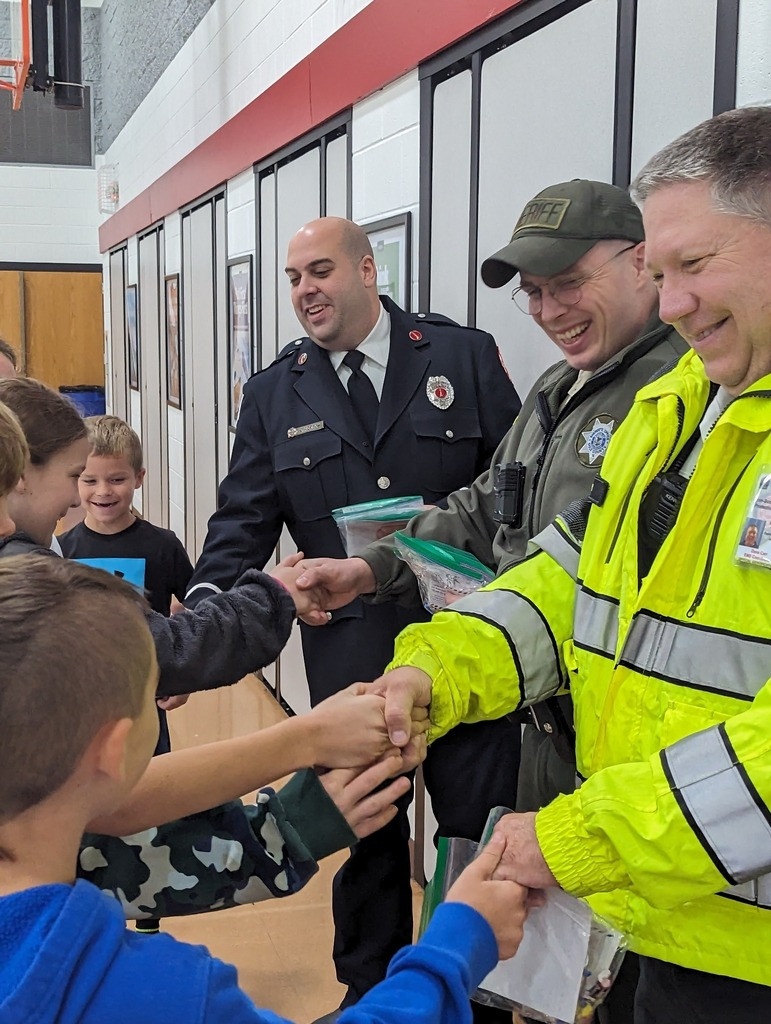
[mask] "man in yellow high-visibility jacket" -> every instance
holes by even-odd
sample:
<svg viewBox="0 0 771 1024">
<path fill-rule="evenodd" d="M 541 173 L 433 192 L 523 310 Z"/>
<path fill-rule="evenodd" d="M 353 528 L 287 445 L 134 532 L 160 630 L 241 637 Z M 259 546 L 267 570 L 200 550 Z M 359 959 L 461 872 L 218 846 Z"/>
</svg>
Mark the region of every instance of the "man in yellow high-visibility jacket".
<svg viewBox="0 0 771 1024">
<path fill-rule="evenodd" d="M 587 503 L 576 503 L 531 542 L 530 556 L 475 594 L 400 635 L 389 671 L 375 686 L 387 693 L 389 726 L 394 743 L 406 744 L 405 715 L 414 704 L 430 705 L 434 739 L 459 723 L 496 717 L 554 694 L 555 678 L 574 698 L 580 789 L 534 814 L 510 815 L 498 826 L 507 834 L 507 872 L 519 882 L 534 887 L 559 885 L 590 902 L 627 932 L 642 961 L 634 1024 L 690 1021 L 741 1024 L 771 1020 L 771 303 L 771 106 L 727 112 L 693 129 L 656 155 L 636 179 L 632 192 L 643 208 L 647 266 L 659 290 L 661 319 L 674 324 L 693 350 L 639 392 L 632 410 L 613 438 Z"/>
</svg>

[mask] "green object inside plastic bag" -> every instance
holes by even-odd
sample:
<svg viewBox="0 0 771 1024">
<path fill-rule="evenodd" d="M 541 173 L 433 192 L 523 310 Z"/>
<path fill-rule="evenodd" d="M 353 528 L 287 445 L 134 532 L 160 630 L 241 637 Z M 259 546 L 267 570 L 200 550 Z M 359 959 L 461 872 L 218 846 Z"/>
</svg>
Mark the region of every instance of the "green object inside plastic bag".
<svg viewBox="0 0 771 1024">
<path fill-rule="evenodd" d="M 448 841 L 447 837 L 439 837 L 437 843 L 437 856 L 434 874 L 425 887 L 418 934 L 423 935 L 434 912 L 444 897 L 445 876 L 447 865 Z"/>
<path fill-rule="evenodd" d="M 337 523 L 341 523 L 358 520 L 364 520 L 378 522 L 390 522 L 408 519 L 422 510 L 424 502 L 420 495 L 380 499 L 339 508 L 332 510 L 332 516 Z"/>
<path fill-rule="evenodd" d="M 414 538 L 398 531 L 393 535 L 398 547 L 403 546 L 408 552 L 448 570 L 463 574 L 483 584 L 488 583 L 493 577 L 493 572 L 471 553 L 440 542 Z"/>
</svg>

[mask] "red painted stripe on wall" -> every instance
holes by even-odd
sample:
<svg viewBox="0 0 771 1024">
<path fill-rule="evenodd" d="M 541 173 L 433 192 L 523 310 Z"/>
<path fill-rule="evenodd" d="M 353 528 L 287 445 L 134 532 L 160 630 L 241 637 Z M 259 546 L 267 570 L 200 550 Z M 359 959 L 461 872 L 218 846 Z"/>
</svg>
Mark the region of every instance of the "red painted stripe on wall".
<svg viewBox="0 0 771 1024">
<path fill-rule="evenodd" d="M 374 0 L 290 71 L 104 223 L 99 229 L 100 251 L 107 250 L 251 166 L 354 103 L 390 83 L 419 64 L 519 4 L 523 0 Z"/>
</svg>

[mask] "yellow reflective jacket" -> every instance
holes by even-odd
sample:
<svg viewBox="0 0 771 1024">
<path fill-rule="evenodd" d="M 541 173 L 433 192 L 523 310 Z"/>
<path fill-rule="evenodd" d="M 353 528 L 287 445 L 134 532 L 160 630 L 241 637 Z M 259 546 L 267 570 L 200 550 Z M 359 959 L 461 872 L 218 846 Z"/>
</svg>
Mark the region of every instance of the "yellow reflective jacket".
<svg viewBox="0 0 771 1024">
<path fill-rule="evenodd" d="M 629 934 L 634 951 L 683 966 L 771 985 L 771 568 L 738 566 L 735 556 L 754 493 L 764 472 L 771 474 L 771 375 L 760 380 L 729 405 L 705 440 L 674 526 L 641 583 L 638 578 L 638 522 L 642 498 L 656 475 L 670 464 L 698 426 L 709 401 L 709 385 L 700 360 L 689 352 L 673 371 L 643 388 L 608 449 L 601 475 L 608 488 L 596 490 L 599 506 L 577 503 L 537 538 L 527 559 L 427 623 L 410 626 L 398 639 L 392 667 L 414 664 L 432 677 L 432 739 L 459 723 L 499 716 L 568 687 L 574 699 L 579 773 L 586 779 L 576 793 L 559 798 L 537 815 L 536 830 L 545 859 L 563 888 L 582 896 Z"/>
</svg>

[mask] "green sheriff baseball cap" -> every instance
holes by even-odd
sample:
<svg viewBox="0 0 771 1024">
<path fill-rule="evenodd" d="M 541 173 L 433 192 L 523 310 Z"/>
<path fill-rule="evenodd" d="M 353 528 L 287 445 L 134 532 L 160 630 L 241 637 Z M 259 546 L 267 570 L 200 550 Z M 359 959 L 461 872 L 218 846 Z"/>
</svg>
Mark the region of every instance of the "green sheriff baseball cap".
<svg viewBox="0 0 771 1024">
<path fill-rule="evenodd" d="M 576 179 L 548 187 L 527 203 L 515 226 L 509 244 L 482 262 L 481 275 L 484 283 L 493 289 L 503 286 L 521 270 L 539 276 L 552 276 L 571 266 L 600 240 L 625 239 L 636 243 L 644 240 L 642 218 L 640 212 L 626 191 L 610 184 L 584 179 Z"/>
</svg>

